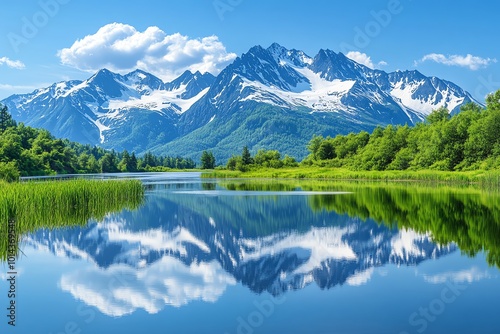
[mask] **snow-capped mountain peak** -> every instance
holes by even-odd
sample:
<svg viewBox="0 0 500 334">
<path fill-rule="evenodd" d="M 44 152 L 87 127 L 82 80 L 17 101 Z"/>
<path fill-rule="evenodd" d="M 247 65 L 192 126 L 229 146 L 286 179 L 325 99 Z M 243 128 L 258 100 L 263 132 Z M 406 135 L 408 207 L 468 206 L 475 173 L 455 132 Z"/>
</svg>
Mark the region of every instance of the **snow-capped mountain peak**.
<svg viewBox="0 0 500 334">
<path fill-rule="evenodd" d="M 310 57 L 302 51 L 296 50 L 295 49 L 289 50 L 282 46 L 277 43 L 274 43 L 266 50 L 271 53 L 276 62 L 281 65 L 292 64 L 297 67 L 304 67 L 312 64 L 313 58 Z"/>
<path fill-rule="evenodd" d="M 106 69 L 101 69 L 85 81 L 74 81 L 60 82 L 46 88 L 37 90 L 30 94 L 12 96 L 5 102 L 16 119 L 30 126 L 48 128 L 54 135 L 84 143 L 99 144 L 121 150 L 125 149 L 135 150 L 129 146 L 138 140 L 130 137 L 125 145 L 120 144 L 136 127 L 138 122 L 151 129 L 144 121 L 153 123 L 155 127 L 162 124 L 158 131 L 168 131 L 162 138 L 173 138 L 176 134 L 172 121 L 188 109 L 207 92 L 214 78 L 211 74 L 184 72 L 181 82 L 177 79 L 170 83 L 165 83 L 156 76 L 141 70 L 136 70 L 125 75 L 114 73 Z"/>
<path fill-rule="evenodd" d="M 307 155 L 306 145 L 311 133 L 330 135 L 362 130 L 370 131 L 377 126 L 392 124 L 413 124 L 423 120 L 434 109 L 445 107 L 455 114 L 464 103 L 476 102 L 471 95 L 453 83 L 434 77 L 428 77 L 417 71 L 398 71 L 390 73 L 371 69 L 350 59 L 343 54 L 322 48 L 313 58 L 301 50 L 288 49 L 274 42 L 267 49 L 256 45 L 237 58 L 216 77 L 209 73 L 186 71 L 173 81 L 165 83 L 155 76 L 140 69 L 124 75 L 102 69 L 86 80 L 61 82 L 28 94 L 11 96 L 3 101 L 16 120 L 31 126 L 46 128 L 56 136 L 84 143 L 97 144 L 118 150 L 126 149 L 140 154 L 154 147 L 159 154 L 177 154 L 198 159 L 201 151 L 223 145 L 224 139 L 242 133 L 224 126 L 234 121 L 243 110 L 247 118 L 260 108 L 275 108 L 287 112 L 287 124 L 266 132 L 262 136 L 273 136 L 276 129 L 285 137 L 297 138 L 295 145 L 277 144 L 275 140 L 261 138 L 262 144 L 252 143 L 258 148 L 278 149 L 284 154 L 293 155 L 300 159 Z M 212 137 L 193 146 L 199 136 L 189 134 L 199 129 Z M 230 157 L 230 149 L 220 146 L 221 161 Z M 266 121 L 257 121 L 243 130 L 253 132 Z M 304 147 L 300 156 L 291 146 Z M 277 112 L 260 119 L 279 117 Z M 240 143 L 242 138 L 233 138 L 228 142 Z M 296 130 L 302 129 L 306 118 L 308 131 Z M 283 122 L 277 118 L 268 124 Z M 237 122 L 241 127 L 245 123 L 243 119 Z M 226 133 L 218 133 L 220 128 L 226 129 Z M 174 139 L 180 143 L 169 146 Z M 242 148 L 230 147 L 236 152 Z"/>
</svg>

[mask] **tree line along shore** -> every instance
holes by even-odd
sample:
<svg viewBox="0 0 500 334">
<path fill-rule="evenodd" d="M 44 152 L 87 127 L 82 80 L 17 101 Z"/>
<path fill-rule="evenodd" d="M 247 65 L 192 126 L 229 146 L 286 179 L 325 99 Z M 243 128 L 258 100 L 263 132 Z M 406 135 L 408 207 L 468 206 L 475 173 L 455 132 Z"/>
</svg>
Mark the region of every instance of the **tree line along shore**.
<svg viewBox="0 0 500 334">
<path fill-rule="evenodd" d="M 202 177 L 261 177 L 353 179 L 389 179 L 434 180 L 499 183 L 500 151 L 500 90 L 487 96 L 485 108 L 472 103 L 463 106 L 458 114 L 452 115 L 444 107 L 435 110 L 422 122 L 413 127 L 406 125 L 390 125 L 375 128 L 371 133 L 365 131 L 332 137 L 314 136 L 307 146 L 309 155 L 301 162 L 276 150 L 259 149 L 253 156 L 247 146 L 243 147 L 241 154 L 232 156 L 225 165 L 218 165 L 212 151 L 203 151 L 199 165 L 191 159 L 169 156 L 155 156 L 149 152 L 140 157 L 126 151 L 120 152 L 54 138 L 48 131 L 29 127 L 15 122 L 4 105 L 0 107 L 0 179 L 13 182 L 21 176 L 58 174 L 155 171 L 163 171 L 200 168 L 206 171 Z"/>
</svg>

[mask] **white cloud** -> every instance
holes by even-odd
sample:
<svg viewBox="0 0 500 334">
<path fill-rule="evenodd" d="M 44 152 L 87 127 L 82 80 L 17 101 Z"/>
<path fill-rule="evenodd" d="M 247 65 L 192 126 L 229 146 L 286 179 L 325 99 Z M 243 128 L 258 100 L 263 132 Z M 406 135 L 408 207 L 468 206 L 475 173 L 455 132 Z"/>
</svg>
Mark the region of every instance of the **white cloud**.
<svg viewBox="0 0 500 334">
<path fill-rule="evenodd" d="M 0 57 L 0 66 L 5 65 L 6 65 L 9 67 L 16 69 L 23 69 L 25 68 L 25 64 L 22 62 L 18 60 L 12 60 L 6 57 Z"/>
<path fill-rule="evenodd" d="M 446 56 L 442 54 L 432 53 L 426 55 L 419 61 L 415 62 L 415 65 L 422 62 L 428 61 L 432 61 L 449 66 L 456 66 L 469 68 L 471 70 L 476 70 L 487 67 L 492 63 L 496 63 L 498 61 L 495 59 L 487 58 L 483 58 L 469 54 L 465 56 L 457 55 L 450 55 Z"/>
<path fill-rule="evenodd" d="M 170 80 L 179 75 L 186 70 L 205 72 L 217 74 L 237 57 L 234 53 L 228 53 L 225 47 L 216 36 L 193 39 L 178 33 L 168 35 L 156 26 L 149 27 L 142 33 L 130 25 L 118 23 L 111 23 L 100 28 L 95 34 L 86 36 L 74 42 L 72 46 L 58 51 L 58 56 L 63 64 L 82 70 L 92 72 L 105 68 L 118 72 L 126 72 L 139 68 L 152 73 L 166 80 Z"/>
<path fill-rule="evenodd" d="M 366 53 L 362 53 L 358 51 L 351 51 L 346 54 L 346 57 L 350 58 L 350 59 L 355 61 L 360 64 L 364 65 L 372 69 L 378 68 L 384 66 L 388 65 L 385 61 L 381 61 L 376 64 L 374 64 L 370 57 Z"/>
<path fill-rule="evenodd" d="M 123 265 L 113 265 L 107 269 L 91 268 L 63 275 L 59 283 L 62 290 L 68 292 L 76 298 L 97 309 L 106 315 L 118 317 L 133 313 L 138 309 L 142 309 L 151 314 L 157 313 L 167 305 L 178 307 L 185 305 L 194 300 L 202 300 L 206 302 L 215 302 L 224 292 L 227 286 L 236 284 L 236 280 L 222 268 L 218 262 L 197 262 L 187 265 L 173 257 L 165 257 L 150 266 L 142 269 L 136 269 Z"/>
</svg>

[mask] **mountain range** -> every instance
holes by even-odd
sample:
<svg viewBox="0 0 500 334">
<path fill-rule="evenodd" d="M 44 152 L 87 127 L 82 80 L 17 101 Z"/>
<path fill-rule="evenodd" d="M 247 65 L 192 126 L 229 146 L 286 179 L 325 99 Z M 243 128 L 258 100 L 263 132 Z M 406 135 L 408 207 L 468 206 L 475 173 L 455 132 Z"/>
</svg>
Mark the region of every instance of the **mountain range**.
<svg viewBox="0 0 500 334">
<path fill-rule="evenodd" d="M 152 74 L 139 70 L 123 75 L 102 69 L 84 81 L 75 80 L 56 83 L 28 94 L 13 95 L 2 101 L 9 109 L 15 119 L 31 126 L 48 129 L 57 137 L 110 149 L 135 151 L 138 155 L 149 150 L 156 154 L 177 155 L 198 159 L 203 150 L 212 150 L 220 163 L 240 151 L 245 144 L 254 152 L 261 148 L 274 149 L 301 159 L 307 155 L 306 144 L 314 134 L 328 136 L 363 130 L 370 131 L 377 126 L 392 124 L 414 124 L 423 120 L 434 109 L 445 106 L 452 113 L 458 112 L 462 104 L 476 102 L 470 94 L 451 82 L 434 77 L 428 77 L 415 70 L 387 73 L 381 70 L 371 69 L 348 58 L 344 54 L 322 49 L 314 58 L 298 50 L 289 50 L 275 43 L 266 49 L 260 46 L 253 47 L 215 76 L 187 71 L 173 81 L 166 83 Z"/>
</svg>

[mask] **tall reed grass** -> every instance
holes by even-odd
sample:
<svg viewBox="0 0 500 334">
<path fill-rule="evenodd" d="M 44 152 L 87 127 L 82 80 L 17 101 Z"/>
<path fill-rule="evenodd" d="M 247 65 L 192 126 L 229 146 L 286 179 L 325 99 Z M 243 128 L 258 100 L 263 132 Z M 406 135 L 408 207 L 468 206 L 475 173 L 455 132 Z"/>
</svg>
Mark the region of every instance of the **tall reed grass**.
<svg viewBox="0 0 500 334">
<path fill-rule="evenodd" d="M 0 260 L 5 260 L 8 247 L 8 230 L 9 222 L 15 227 L 16 243 L 20 241 L 23 234 L 31 232 L 41 228 L 55 228 L 87 224 L 89 219 L 101 220 L 106 214 L 127 209 L 132 210 L 140 206 L 143 200 L 144 190 L 141 182 L 137 180 L 112 180 L 108 181 L 77 179 L 62 181 L 14 183 L 0 182 Z"/>
</svg>

